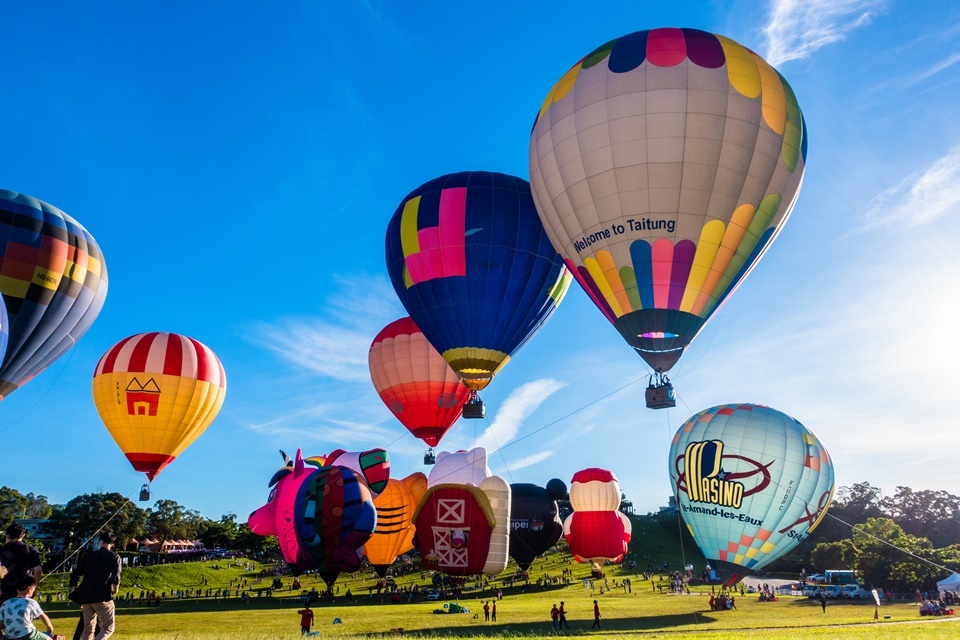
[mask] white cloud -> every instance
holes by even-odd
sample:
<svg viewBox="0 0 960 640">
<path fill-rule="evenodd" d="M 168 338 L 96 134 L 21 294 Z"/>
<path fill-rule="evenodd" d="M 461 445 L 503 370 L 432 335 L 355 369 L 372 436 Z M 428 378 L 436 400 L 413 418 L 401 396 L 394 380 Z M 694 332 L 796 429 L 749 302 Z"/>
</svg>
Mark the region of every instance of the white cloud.
<svg viewBox="0 0 960 640">
<path fill-rule="evenodd" d="M 517 471 L 532 466 L 550 458 L 556 454 L 556 450 L 546 450 L 514 460 L 508 461 L 505 468 L 510 472 Z"/>
<path fill-rule="evenodd" d="M 914 227 L 932 222 L 950 214 L 956 215 L 960 210 L 960 144 L 924 171 L 907 178 L 897 185 L 879 194 L 868 203 L 859 231 L 868 231 L 876 228 L 895 224 L 899 227 Z"/>
<path fill-rule="evenodd" d="M 764 29 L 767 40 L 766 60 L 774 67 L 790 60 L 806 58 L 822 47 L 845 38 L 847 33 L 869 22 L 884 4 L 884 0 L 772 0 L 770 21 Z"/>
<path fill-rule="evenodd" d="M 369 382 L 367 355 L 372 338 L 388 323 L 407 314 L 400 305 L 392 288 L 384 277 L 361 277 L 337 278 L 338 292 L 326 302 L 324 318 L 283 318 L 271 323 L 262 323 L 254 326 L 250 333 L 250 340 L 268 350 L 305 372 L 347 382 Z"/>
<path fill-rule="evenodd" d="M 555 392 L 567 385 L 550 377 L 526 383 L 513 390 L 503 403 L 492 423 L 477 440 L 476 446 L 484 447 L 489 453 L 500 449 L 515 438 L 524 420 Z"/>
</svg>

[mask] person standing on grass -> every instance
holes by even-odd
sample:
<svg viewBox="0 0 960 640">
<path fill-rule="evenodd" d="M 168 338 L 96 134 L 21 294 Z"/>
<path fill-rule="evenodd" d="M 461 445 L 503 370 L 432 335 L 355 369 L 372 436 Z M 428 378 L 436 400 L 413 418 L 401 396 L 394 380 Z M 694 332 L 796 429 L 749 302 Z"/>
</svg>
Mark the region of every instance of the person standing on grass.
<svg viewBox="0 0 960 640">
<path fill-rule="evenodd" d="M 559 630 L 559 611 L 556 604 L 553 604 L 550 614 L 552 622 L 553 628 L 555 632 Z"/>
<path fill-rule="evenodd" d="M 121 559 L 112 549 L 116 541 L 116 535 L 106 531 L 99 537 L 99 548 L 82 559 L 71 574 L 69 586 L 74 587 L 69 596 L 72 601 L 80 604 L 84 622 L 83 640 L 107 640 L 115 631 L 115 604 L 113 600 L 119 588 L 121 572 Z M 94 631 L 98 622 L 102 629 L 98 632 Z"/>
<path fill-rule="evenodd" d="M 594 600 L 593 602 L 594 606 L 594 622 L 591 628 L 600 628 L 600 611 L 598 601 Z"/>
<path fill-rule="evenodd" d="M 821 592 L 820 597 L 820 602 L 822 609 L 822 610 L 824 614 L 826 610 L 827 600 L 825 594 Z"/>
<path fill-rule="evenodd" d="M 496 623 L 497 617 L 497 606 L 496 601 L 493 601 L 491 613 L 491 620 Z"/>
<path fill-rule="evenodd" d="M 484 619 L 486 621 L 490 621 L 490 606 L 488 601 L 485 601 L 483 605 Z"/>
<path fill-rule="evenodd" d="M 561 600 L 559 610 L 559 625 L 561 629 L 565 626 L 569 629 L 571 628 L 567 620 L 566 615 L 565 605 L 564 601 Z"/>
<path fill-rule="evenodd" d="M 308 602 L 303 609 L 296 611 L 301 617 L 301 634 L 305 635 L 310 632 L 314 619 L 314 613 L 311 609 Z"/>
</svg>

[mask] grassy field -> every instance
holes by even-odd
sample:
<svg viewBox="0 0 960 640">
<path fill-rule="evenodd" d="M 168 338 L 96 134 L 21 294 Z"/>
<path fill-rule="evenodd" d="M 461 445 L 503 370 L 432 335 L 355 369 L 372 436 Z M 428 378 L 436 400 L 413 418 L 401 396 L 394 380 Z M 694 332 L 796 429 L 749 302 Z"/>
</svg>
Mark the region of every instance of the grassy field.
<svg viewBox="0 0 960 640">
<path fill-rule="evenodd" d="M 562 635 L 685 639 L 703 637 L 720 640 L 748 638 L 868 638 L 872 640 L 960 638 L 960 626 L 952 619 L 921 619 L 914 603 L 897 602 L 879 607 L 879 619 L 874 621 L 875 605 L 866 602 L 830 601 L 824 614 L 816 601 L 786 596 L 775 602 L 762 604 L 754 593 L 736 598 L 737 610 L 713 613 L 708 606 L 710 587 L 693 588 L 690 595 L 674 595 L 658 588 L 659 574 L 650 581 L 620 567 L 606 567 L 610 590 L 600 581 L 594 581 L 592 591 L 582 583 L 589 578 L 589 566 L 573 563 L 567 554 L 552 553 L 530 569 L 531 585 L 509 587 L 497 581 L 485 589 L 468 586 L 460 603 L 471 610 L 466 614 L 437 614 L 444 602 L 391 603 L 388 597 L 370 592 L 374 576 L 350 575 L 338 579 L 339 595 L 334 602 L 314 605 L 316 629 L 326 638 L 381 637 L 400 627 L 408 635 L 432 637 L 539 637 L 553 634 L 549 613 L 552 605 L 564 600 L 571 628 Z M 290 576 L 283 577 L 285 588 L 268 597 L 254 591 L 248 604 L 238 597 L 169 598 L 172 590 L 223 589 L 246 579 L 248 590 L 265 589 L 271 580 L 255 583 L 261 567 L 252 563 L 252 569 L 223 561 L 126 570 L 121 593 L 155 589 L 169 595 L 160 607 L 121 603 L 118 607 L 118 629 L 113 638 L 136 640 L 223 638 L 255 640 L 299 637 L 299 592 L 289 591 Z M 638 557 L 638 572 L 650 560 L 680 567 L 683 559 L 702 566 L 703 559 L 687 550 L 681 555 L 676 532 L 648 519 L 639 519 L 636 540 L 646 550 L 647 560 Z M 78 617 L 77 605 L 57 601 L 43 604 L 59 633 L 72 632 Z M 498 622 L 484 622 L 481 604 L 491 599 L 494 586 L 503 587 L 504 597 L 498 603 Z M 560 576 L 564 568 L 573 570 L 573 584 L 538 586 L 534 582 L 543 575 Z M 593 599 L 601 604 L 601 628 L 591 630 Z M 418 572 L 398 579 L 400 585 L 427 584 Z M 316 575 L 301 578 L 303 588 L 324 588 Z M 51 594 L 60 577 L 52 576 L 44 584 L 44 593 Z M 629 591 L 620 586 L 625 577 L 633 582 Z M 343 595 L 349 587 L 355 599 L 348 603 Z"/>
</svg>

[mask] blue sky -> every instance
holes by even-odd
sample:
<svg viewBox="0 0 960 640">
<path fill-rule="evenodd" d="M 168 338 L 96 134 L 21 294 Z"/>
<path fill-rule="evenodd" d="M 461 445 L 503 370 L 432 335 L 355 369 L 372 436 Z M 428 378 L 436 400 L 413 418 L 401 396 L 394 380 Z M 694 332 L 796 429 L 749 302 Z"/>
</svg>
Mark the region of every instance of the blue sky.
<svg viewBox="0 0 960 640">
<path fill-rule="evenodd" d="M 485 392 L 488 421 L 459 421 L 439 449 L 487 446 L 492 469 L 512 482 L 545 482 L 593 465 L 613 470 L 640 512 L 657 509 L 671 492 L 666 461 L 671 436 L 685 419 L 703 408 L 729 402 L 760 402 L 793 415 L 819 435 L 834 458 L 839 486 L 866 480 L 892 493 L 898 485 L 960 493 L 957 295 L 960 219 L 960 8 L 949 3 L 858 0 L 650 3 L 520 3 L 492 0 L 483 4 L 366 2 L 200 3 L 18 3 L 5 8 L 7 27 L 0 49 L 2 153 L 0 186 L 45 200 L 71 214 L 99 240 L 109 270 L 110 288 L 101 316 L 76 347 L 48 370 L 0 403 L 1 483 L 60 502 L 98 489 L 132 495 L 142 482 L 102 426 L 91 399 L 90 380 L 99 355 L 125 336 L 151 330 L 185 333 L 213 348 L 228 376 L 227 401 L 212 427 L 154 481 L 154 499 L 170 498 L 213 518 L 232 511 L 243 517 L 266 500 L 266 483 L 281 462 L 277 449 L 312 454 L 386 446 L 398 477 L 421 469 L 422 444 L 407 433 L 377 398 L 367 372 L 367 351 L 374 334 L 404 313 L 386 276 L 383 247 L 385 224 L 404 195 L 427 180 L 457 170 L 491 170 L 526 177 L 529 128 L 547 92 L 567 69 L 596 46 L 629 32 L 665 26 L 694 27 L 725 35 L 764 55 L 790 82 L 804 111 L 810 138 L 806 175 L 793 216 L 763 261 L 695 341 L 672 373 L 680 400 L 676 409 L 656 412 L 642 408 L 647 369 L 576 285 L 545 328 L 512 360 Z"/>
</svg>

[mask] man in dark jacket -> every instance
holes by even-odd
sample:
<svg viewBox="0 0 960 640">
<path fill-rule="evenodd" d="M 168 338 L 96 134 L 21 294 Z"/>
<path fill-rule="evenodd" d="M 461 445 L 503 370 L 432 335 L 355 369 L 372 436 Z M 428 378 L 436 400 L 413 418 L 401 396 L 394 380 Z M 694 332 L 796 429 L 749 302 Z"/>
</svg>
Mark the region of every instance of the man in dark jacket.
<svg viewBox="0 0 960 640">
<path fill-rule="evenodd" d="M 6 572 L 0 580 L 0 604 L 18 595 L 17 584 L 24 576 L 31 575 L 38 584 L 42 575 L 41 559 L 38 550 L 34 547 L 23 542 L 26 531 L 24 527 L 17 523 L 13 523 L 6 529 L 6 542 L 0 550 L 0 566 L 3 566 Z"/>
<path fill-rule="evenodd" d="M 105 640 L 111 636 L 115 629 L 115 607 L 113 599 L 119 588 L 121 569 L 120 557 L 112 550 L 116 540 L 116 535 L 105 531 L 100 537 L 98 549 L 81 560 L 70 576 L 70 587 L 75 587 L 70 594 L 70 599 L 80 604 L 84 622 L 83 640 Z M 94 636 L 98 620 L 101 628 L 100 632 Z"/>
</svg>

